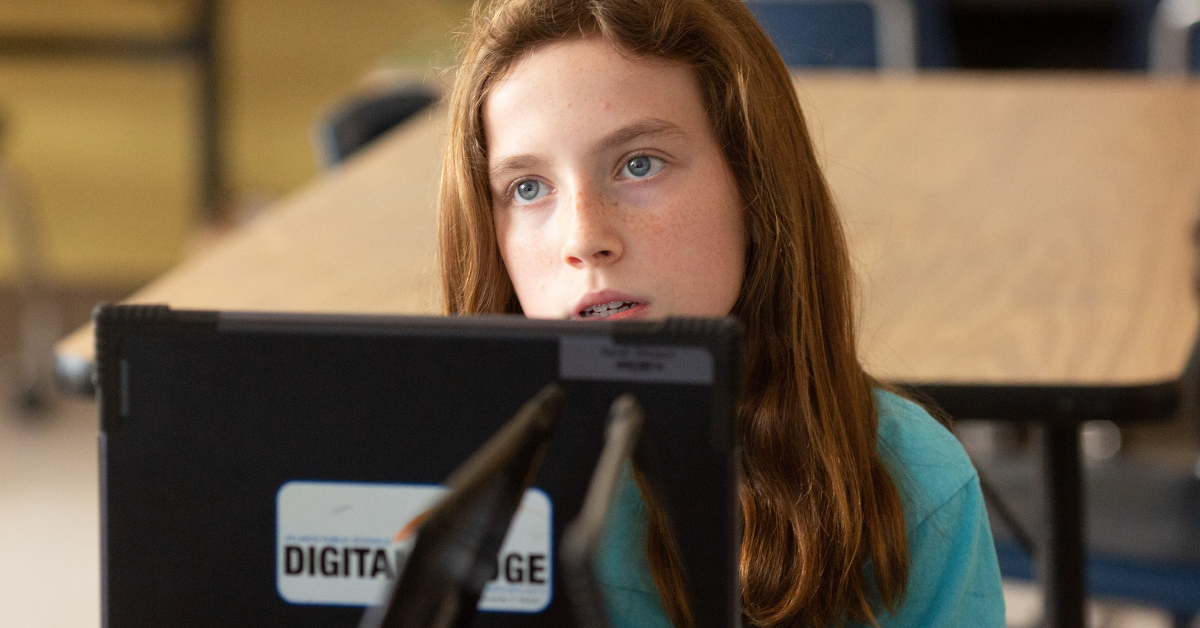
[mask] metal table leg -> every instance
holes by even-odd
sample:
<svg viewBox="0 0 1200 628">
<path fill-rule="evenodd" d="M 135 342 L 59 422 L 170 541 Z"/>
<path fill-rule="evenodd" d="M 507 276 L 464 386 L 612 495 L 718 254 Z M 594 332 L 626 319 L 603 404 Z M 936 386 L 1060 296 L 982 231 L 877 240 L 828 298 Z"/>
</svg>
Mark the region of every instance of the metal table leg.
<svg viewBox="0 0 1200 628">
<path fill-rule="evenodd" d="M 1083 508 L 1083 472 L 1080 458 L 1079 425 L 1076 421 L 1049 420 L 1043 423 L 1043 459 L 1045 484 L 1044 497 L 1048 533 L 1040 564 L 1042 580 L 1045 588 L 1045 626 L 1053 628 L 1083 628 L 1085 595 L 1084 580 L 1085 570 Z"/>
</svg>

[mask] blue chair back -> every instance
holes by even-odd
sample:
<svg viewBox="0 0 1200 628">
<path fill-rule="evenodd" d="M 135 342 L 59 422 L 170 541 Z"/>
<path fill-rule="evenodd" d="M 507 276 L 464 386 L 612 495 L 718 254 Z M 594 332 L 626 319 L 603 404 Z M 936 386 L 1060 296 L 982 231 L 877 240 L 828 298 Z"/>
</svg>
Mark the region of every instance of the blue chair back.
<svg viewBox="0 0 1200 628">
<path fill-rule="evenodd" d="M 1194 27 L 1189 31 L 1188 46 L 1188 65 L 1190 73 L 1196 73 L 1200 72 L 1200 28 Z"/>
<path fill-rule="evenodd" d="M 873 8 L 865 2 L 808 2 L 758 1 L 750 0 L 746 4 L 770 37 L 787 65 L 801 67 L 874 68 L 879 65 L 875 31 L 875 17 Z"/>
</svg>

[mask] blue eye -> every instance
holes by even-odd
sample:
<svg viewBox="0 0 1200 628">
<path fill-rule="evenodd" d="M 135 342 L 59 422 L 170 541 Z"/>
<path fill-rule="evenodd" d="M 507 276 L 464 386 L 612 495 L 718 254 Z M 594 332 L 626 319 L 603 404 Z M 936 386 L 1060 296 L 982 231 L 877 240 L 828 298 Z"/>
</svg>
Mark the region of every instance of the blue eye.
<svg viewBox="0 0 1200 628">
<path fill-rule="evenodd" d="M 625 163 L 622 169 L 622 173 L 626 176 L 633 178 L 646 178 L 658 173 L 666 165 L 661 159 L 645 155 L 641 155 L 629 159 Z"/>
<path fill-rule="evenodd" d="M 549 190 L 548 186 L 540 181 L 533 179 L 527 179 L 520 182 L 515 186 L 514 193 L 514 201 L 519 204 L 526 204 L 534 202 L 547 194 Z"/>
</svg>

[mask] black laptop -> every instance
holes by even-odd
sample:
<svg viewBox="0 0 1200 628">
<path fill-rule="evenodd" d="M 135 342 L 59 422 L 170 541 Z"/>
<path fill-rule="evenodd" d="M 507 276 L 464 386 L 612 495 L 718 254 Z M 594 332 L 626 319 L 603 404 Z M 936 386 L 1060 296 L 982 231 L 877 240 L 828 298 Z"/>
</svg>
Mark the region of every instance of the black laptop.
<svg viewBox="0 0 1200 628">
<path fill-rule="evenodd" d="M 622 393 L 634 393 L 646 414 L 637 458 L 675 525 L 675 533 L 698 626 L 734 626 L 739 615 L 737 457 L 734 411 L 741 375 L 740 329 L 733 319 L 676 319 L 652 322 L 534 321 L 508 316 L 429 318 L 389 316 L 263 314 L 172 310 L 164 306 L 103 306 L 95 313 L 100 424 L 103 624 L 111 628 L 150 626 L 354 626 L 397 576 L 411 526 L 446 492 L 440 483 L 546 384 L 557 381 L 566 392 L 565 411 L 555 430 L 533 487 L 527 491 L 498 556 L 498 575 L 483 592 L 473 626 L 569 626 L 572 612 L 553 556 L 563 528 L 577 515 L 601 447 L 609 404 Z"/>
</svg>

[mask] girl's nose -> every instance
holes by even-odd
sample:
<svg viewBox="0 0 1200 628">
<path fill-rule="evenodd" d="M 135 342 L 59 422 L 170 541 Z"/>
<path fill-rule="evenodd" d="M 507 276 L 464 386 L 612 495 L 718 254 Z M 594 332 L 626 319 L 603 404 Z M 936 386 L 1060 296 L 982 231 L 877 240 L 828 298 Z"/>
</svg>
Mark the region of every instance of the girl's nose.
<svg viewBox="0 0 1200 628">
<path fill-rule="evenodd" d="M 577 191 L 570 197 L 570 204 L 565 216 L 565 236 L 563 248 L 563 259 L 571 267 L 580 268 L 608 265 L 617 261 L 621 256 L 623 248 L 620 236 L 614 225 L 615 208 L 600 195 L 586 188 Z"/>
</svg>

